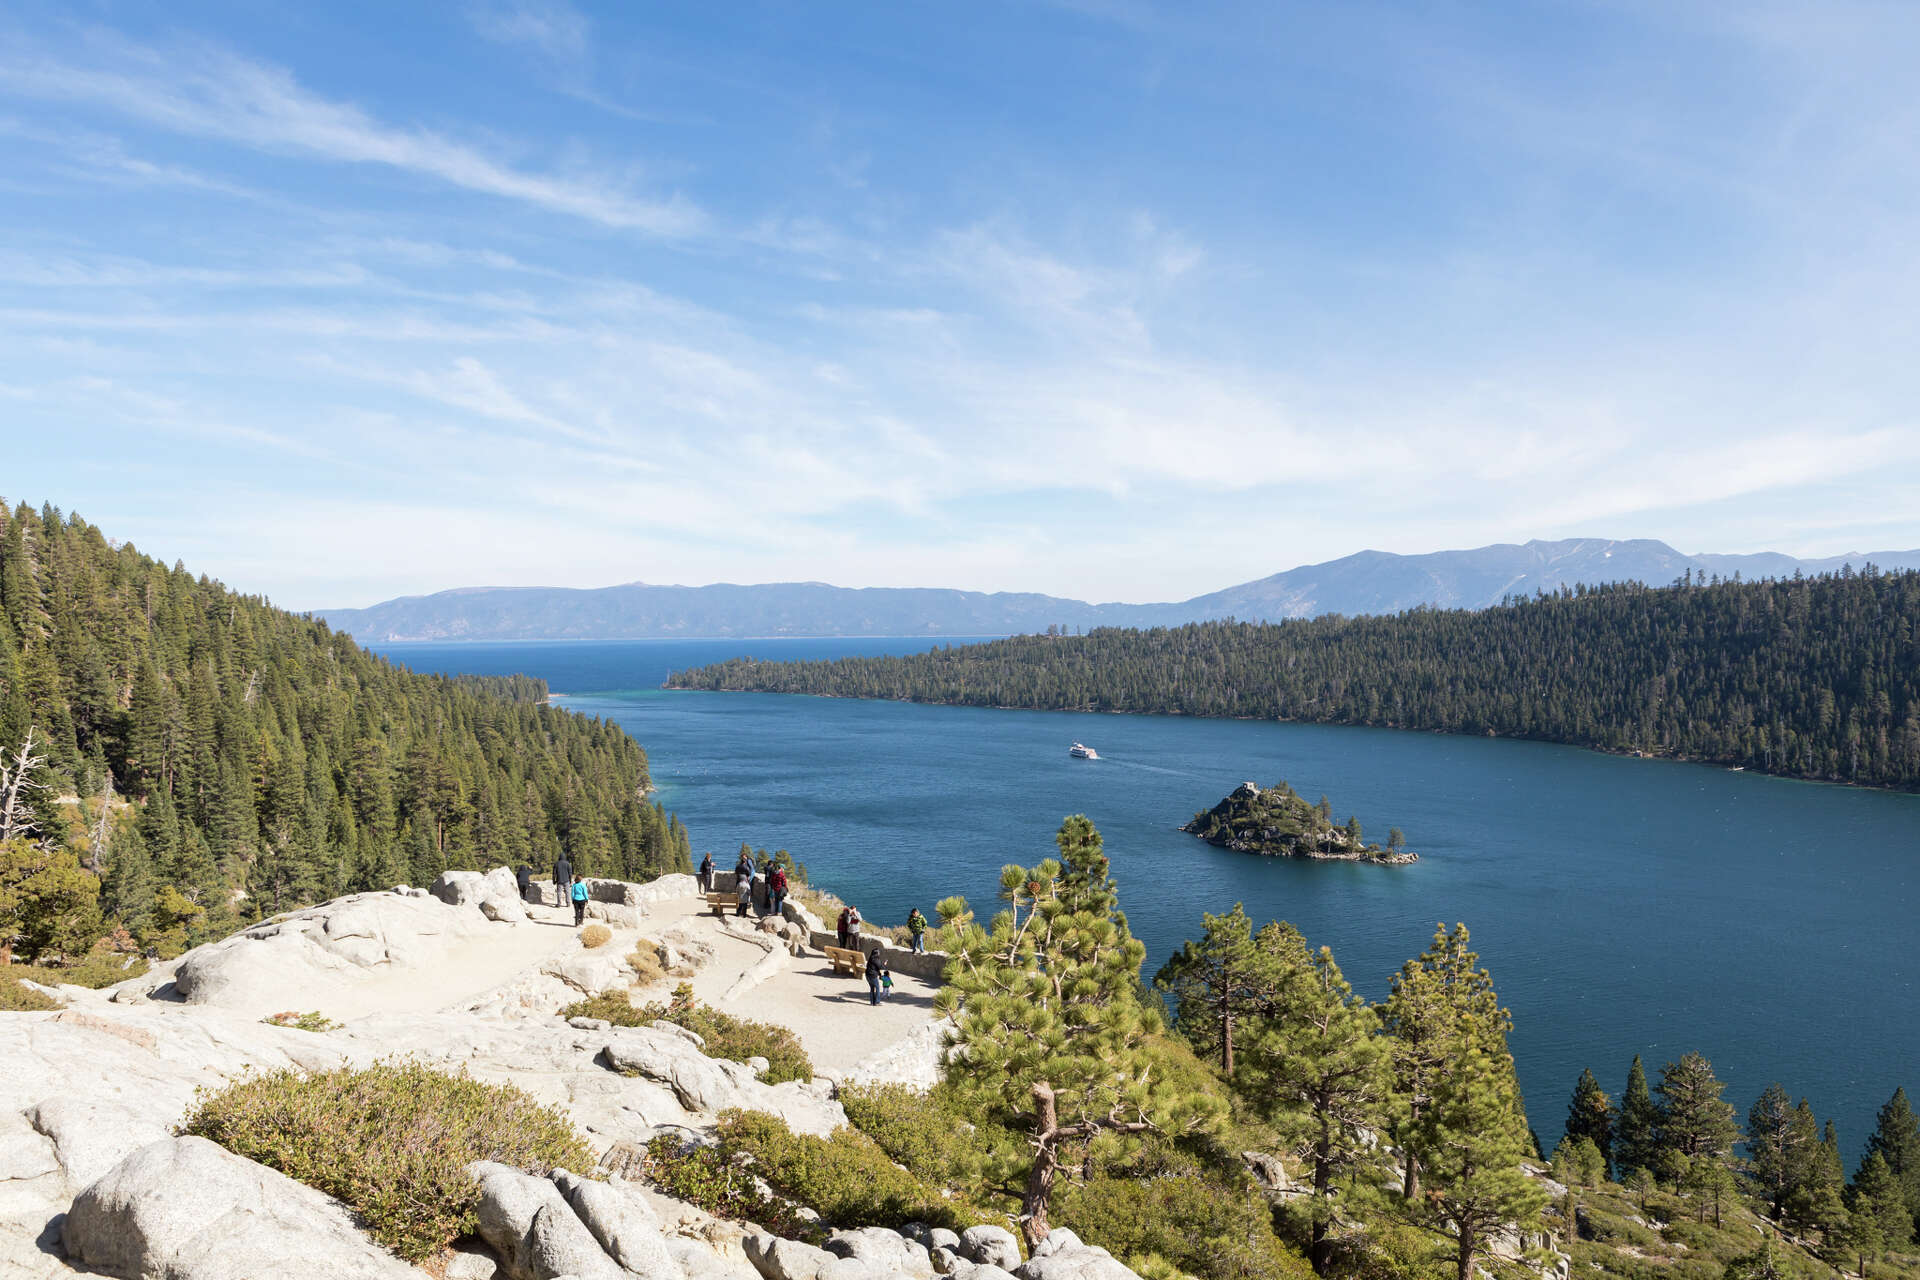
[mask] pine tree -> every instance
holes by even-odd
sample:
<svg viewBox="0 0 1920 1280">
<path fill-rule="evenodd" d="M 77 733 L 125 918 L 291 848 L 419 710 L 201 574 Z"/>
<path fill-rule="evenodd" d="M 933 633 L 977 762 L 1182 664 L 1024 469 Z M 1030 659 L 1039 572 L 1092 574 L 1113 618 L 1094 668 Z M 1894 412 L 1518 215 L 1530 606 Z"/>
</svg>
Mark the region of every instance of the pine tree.
<svg viewBox="0 0 1920 1280">
<path fill-rule="evenodd" d="M 1850 1222 L 1853 1226 L 1853 1243 L 1861 1259 L 1861 1272 L 1864 1276 L 1867 1256 L 1884 1249 L 1904 1249 L 1913 1238 L 1913 1219 L 1896 1176 L 1879 1152 L 1871 1150 L 1863 1160 L 1847 1198 Z"/>
<path fill-rule="evenodd" d="M 1837 1139 L 1832 1123 L 1828 1122 L 1820 1139 L 1810 1144 L 1805 1174 L 1789 1195 L 1785 1207 L 1785 1222 L 1797 1230 L 1830 1233 L 1845 1225 L 1847 1216 L 1844 1199 L 1845 1179 Z M 1815 1123 L 1812 1109 L 1803 1100 L 1796 1109 L 1796 1118 L 1803 1131 L 1811 1131 Z"/>
<path fill-rule="evenodd" d="M 1473 1014 L 1462 1019 L 1447 1070 L 1438 1077 L 1414 1134 L 1424 1180 L 1424 1195 L 1418 1210 L 1453 1243 L 1456 1280 L 1472 1280 L 1476 1263 L 1490 1235 L 1512 1225 L 1523 1232 L 1536 1229 L 1549 1197 L 1518 1167 L 1531 1148 L 1511 1056 L 1504 1047 L 1504 1020 L 1486 1026 Z"/>
<path fill-rule="evenodd" d="M 1257 945 L 1243 905 L 1237 903 L 1227 915 L 1203 914 L 1203 935 L 1199 941 L 1188 940 L 1162 967 L 1154 979 L 1154 986 L 1172 1000 L 1176 1027 L 1202 1058 L 1218 1061 L 1229 1078 L 1234 1074 L 1236 1043 L 1244 1026 L 1256 1014 L 1271 1007 L 1281 982 L 1277 958 Z"/>
<path fill-rule="evenodd" d="M 1566 1138 L 1577 1141 L 1583 1139 L 1592 1143 L 1602 1162 L 1602 1175 L 1611 1168 L 1614 1122 L 1614 1111 L 1611 1101 L 1601 1088 L 1590 1069 L 1583 1069 L 1569 1102 L 1565 1132 Z"/>
<path fill-rule="evenodd" d="M 1028 869 L 1012 864 L 1002 869 L 1001 895 L 1010 906 L 996 915 L 990 930 L 975 923 L 963 900 L 953 897 L 938 904 L 942 923 L 957 941 L 936 1006 L 958 1023 L 953 1039 L 962 1051 L 949 1063 L 950 1078 L 958 1095 L 1026 1132 L 1029 1150 L 1020 1221 L 1030 1245 L 1047 1238 L 1054 1183 L 1064 1152 L 1102 1136 L 1197 1130 L 1217 1121 L 1219 1105 L 1207 1096 L 1187 1092 L 1157 1064 L 1151 1038 L 1162 1029 L 1154 1009 L 1140 999 L 1139 968 L 1146 952 L 1126 926 L 1097 829 L 1082 815 L 1068 817 L 1055 837 L 1060 856 Z"/>
<path fill-rule="evenodd" d="M 1770 1215 L 1776 1222 L 1783 1217 L 1788 1198 L 1806 1175 L 1810 1153 L 1808 1138 L 1818 1139 L 1796 1123 L 1795 1109 L 1784 1088 L 1776 1083 L 1769 1085 L 1749 1111 L 1747 1141 L 1750 1173 L 1768 1203 Z"/>
<path fill-rule="evenodd" d="M 1920 1123 L 1910 1105 L 1905 1090 L 1901 1086 L 1878 1112 L 1876 1127 L 1868 1142 L 1868 1153 L 1880 1155 L 1900 1188 L 1910 1213 L 1920 1222 Z"/>
<path fill-rule="evenodd" d="M 137 937 L 143 937 L 151 923 L 156 889 L 152 860 L 136 826 L 122 831 L 114 842 L 112 859 L 102 886 L 101 898 L 106 911 L 121 922 Z"/>
<path fill-rule="evenodd" d="M 1382 1020 L 1391 1037 L 1391 1053 L 1396 1086 L 1403 1108 L 1399 1126 L 1405 1158 L 1403 1196 L 1411 1202 L 1420 1194 L 1420 1158 L 1413 1138 L 1443 1077 L 1459 1056 L 1467 1021 L 1483 1028 L 1499 1025 L 1502 1015 L 1488 975 L 1470 948 L 1468 931 L 1462 923 L 1450 932 L 1440 924 L 1427 951 L 1405 964 L 1393 978 L 1391 994 L 1383 1009 Z"/>
<path fill-rule="evenodd" d="M 1333 1267 L 1334 1183 L 1361 1168 L 1384 1165 L 1374 1135 L 1386 1125 L 1392 1100 L 1389 1046 L 1380 1034 L 1380 1019 L 1366 1002 L 1354 996 L 1327 947 L 1309 957 L 1303 943 L 1296 942 L 1297 955 L 1282 958 L 1288 981 L 1279 994 L 1277 1016 L 1263 1020 L 1247 1051 L 1248 1087 L 1264 1114 L 1294 1150 L 1302 1153 L 1312 1184 L 1309 1258 L 1317 1274 L 1328 1275 Z"/>
<path fill-rule="evenodd" d="M 1734 1118 L 1734 1108 L 1721 1097 L 1724 1086 L 1714 1074 L 1709 1060 L 1692 1050 L 1663 1068 L 1660 1086 L 1659 1136 L 1661 1148 L 1690 1162 L 1724 1159 L 1741 1136 Z"/>
</svg>

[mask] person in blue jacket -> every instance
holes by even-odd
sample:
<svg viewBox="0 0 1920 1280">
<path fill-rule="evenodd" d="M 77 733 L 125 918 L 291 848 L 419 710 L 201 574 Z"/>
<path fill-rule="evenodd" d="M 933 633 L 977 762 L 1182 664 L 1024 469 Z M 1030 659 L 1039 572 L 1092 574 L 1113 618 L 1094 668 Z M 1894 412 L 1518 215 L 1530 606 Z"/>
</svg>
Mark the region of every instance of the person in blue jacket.
<svg viewBox="0 0 1920 1280">
<path fill-rule="evenodd" d="M 583 880 L 575 878 L 571 883 L 570 894 L 574 909 L 575 922 L 576 928 L 583 924 L 586 907 L 589 897 L 588 889 Z"/>
</svg>

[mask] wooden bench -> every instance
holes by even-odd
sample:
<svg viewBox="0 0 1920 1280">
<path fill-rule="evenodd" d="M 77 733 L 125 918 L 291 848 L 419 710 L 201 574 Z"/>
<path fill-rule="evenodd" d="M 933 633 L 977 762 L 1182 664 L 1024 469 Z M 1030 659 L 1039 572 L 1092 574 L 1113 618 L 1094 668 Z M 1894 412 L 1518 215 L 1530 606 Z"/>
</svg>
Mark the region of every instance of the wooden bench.
<svg viewBox="0 0 1920 1280">
<path fill-rule="evenodd" d="M 821 949 L 833 965 L 834 973 L 864 974 L 867 961 L 866 954 L 860 950 L 843 948 L 835 946 L 826 946 Z"/>
<path fill-rule="evenodd" d="M 737 909 L 738 899 L 736 894 L 721 892 L 710 892 L 705 895 L 706 905 L 711 909 L 716 917 L 724 917 L 728 909 Z"/>
</svg>

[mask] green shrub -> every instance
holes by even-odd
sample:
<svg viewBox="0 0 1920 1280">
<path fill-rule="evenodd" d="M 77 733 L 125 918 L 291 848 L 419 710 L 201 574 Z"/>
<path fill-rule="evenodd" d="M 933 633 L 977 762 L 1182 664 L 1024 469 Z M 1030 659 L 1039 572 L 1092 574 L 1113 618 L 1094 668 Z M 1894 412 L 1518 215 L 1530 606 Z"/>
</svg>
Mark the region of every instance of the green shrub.
<svg viewBox="0 0 1920 1280">
<path fill-rule="evenodd" d="M 113 950 L 103 942 L 95 945 L 80 961 L 54 971 L 53 982 L 99 989 L 144 975 L 150 968 L 144 956 Z"/>
<path fill-rule="evenodd" d="M 1065 1184 L 1057 1194 L 1052 1219 L 1132 1264 L 1137 1258 L 1151 1269 L 1157 1258 L 1204 1280 L 1239 1280 L 1252 1277 L 1310 1277 L 1309 1265 L 1275 1233 L 1271 1209 L 1246 1176 L 1223 1173 L 1166 1142 L 1153 1139 L 1117 1170 L 1100 1172 L 1083 1182 Z"/>
<path fill-rule="evenodd" d="M 727 1154 L 743 1153 L 752 1157 L 754 1171 L 778 1192 L 811 1208 L 835 1229 L 868 1226 L 896 1227 L 914 1221 L 960 1230 L 989 1221 L 988 1216 L 961 1202 L 946 1199 L 939 1188 L 897 1167 L 871 1138 L 849 1127 L 837 1128 L 829 1138 L 793 1134 L 780 1119 L 763 1113 L 731 1110 L 721 1115 L 717 1131 L 721 1147 Z"/>
<path fill-rule="evenodd" d="M 558 1166 L 586 1174 L 595 1167 L 588 1146 L 560 1110 L 543 1107 L 519 1089 L 438 1072 L 411 1061 L 383 1061 L 361 1070 L 346 1068 L 304 1075 L 292 1069 L 245 1077 L 219 1091 L 203 1091 L 181 1132 L 201 1136 L 336 1197 L 360 1213 L 373 1236 L 408 1261 L 420 1262 L 476 1228 L 477 1187 L 465 1170 L 475 1160 L 495 1161 L 541 1175 Z"/>
<path fill-rule="evenodd" d="M 810 1059 L 793 1031 L 776 1025 L 738 1019 L 696 1001 L 688 984 L 677 986 L 670 1004 L 653 1003 L 636 1009 L 623 991 L 606 991 L 561 1009 L 561 1017 L 583 1016 L 607 1020 L 617 1026 L 644 1026 L 663 1019 L 701 1035 L 706 1056 L 744 1063 L 754 1056 L 766 1058 L 770 1066 L 759 1078 L 769 1083 L 810 1080 L 813 1074 Z"/>
<path fill-rule="evenodd" d="M 44 993 L 27 986 L 10 974 L 0 973 L 0 1011 L 15 1012 L 32 1012 L 56 1010 L 63 1007 L 60 1001 Z"/>
<path fill-rule="evenodd" d="M 792 1203 L 765 1196 L 743 1164 L 719 1148 L 682 1143 L 677 1137 L 663 1134 L 649 1141 L 642 1175 L 668 1194 L 722 1218 L 755 1223 L 776 1235 L 820 1244 L 826 1234 L 819 1224 L 797 1214 Z"/>
<path fill-rule="evenodd" d="M 839 1090 L 839 1098 L 851 1122 L 877 1144 L 889 1158 L 931 1184 L 965 1189 L 973 1198 L 984 1199 L 983 1183 L 997 1155 L 1009 1155 L 1020 1140 L 1002 1128 L 975 1123 L 953 1099 L 950 1088 L 943 1083 L 924 1095 L 900 1084 L 846 1085 Z"/>
<path fill-rule="evenodd" d="M 322 1033 L 336 1029 L 343 1025 L 316 1011 L 303 1012 L 283 1011 L 263 1018 L 263 1022 L 273 1025 L 293 1028 L 316 1033 Z"/>
</svg>

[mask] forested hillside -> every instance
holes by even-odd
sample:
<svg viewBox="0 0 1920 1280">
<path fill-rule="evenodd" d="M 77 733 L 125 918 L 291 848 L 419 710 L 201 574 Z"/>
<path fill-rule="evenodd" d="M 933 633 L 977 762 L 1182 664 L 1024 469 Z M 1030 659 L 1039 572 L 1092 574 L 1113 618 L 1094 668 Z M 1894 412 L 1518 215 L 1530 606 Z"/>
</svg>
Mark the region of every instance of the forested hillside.
<svg viewBox="0 0 1920 1280">
<path fill-rule="evenodd" d="M 168 950 L 239 922 L 352 890 L 430 881 L 444 869 L 549 860 L 564 848 L 584 873 L 640 879 L 688 866 L 688 835 L 677 820 L 649 801 L 646 754 L 616 726 L 546 706 L 545 683 L 523 677 L 450 679 L 415 674 L 371 654 L 324 626 L 113 543 L 80 518 L 0 504 L 0 750 L 6 754 L 0 809 L 0 932 L 27 954 L 72 955 L 116 922 L 135 940 Z"/>
<path fill-rule="evenodd" d="M 908 656 L 781 664 L 742 659 L 675 675 L 669 687 L 802 693 L 978 705 L 1303 720 L 1516 736 L 1734 764 L 1792 776 L 1912 788 L 1920 785 L 1920 572 L 1841 574 L 1754 583 L 1690 580 L 1664 588 L 1625 586 L 1564 590 L 1479 611 L 1415 610 L 1389 617 L 1325 618 L 1268 624 L 1208 623 L 1151 631 L 1102 630 L 1078 637 L 1029 636 Z"/>
</svg>

